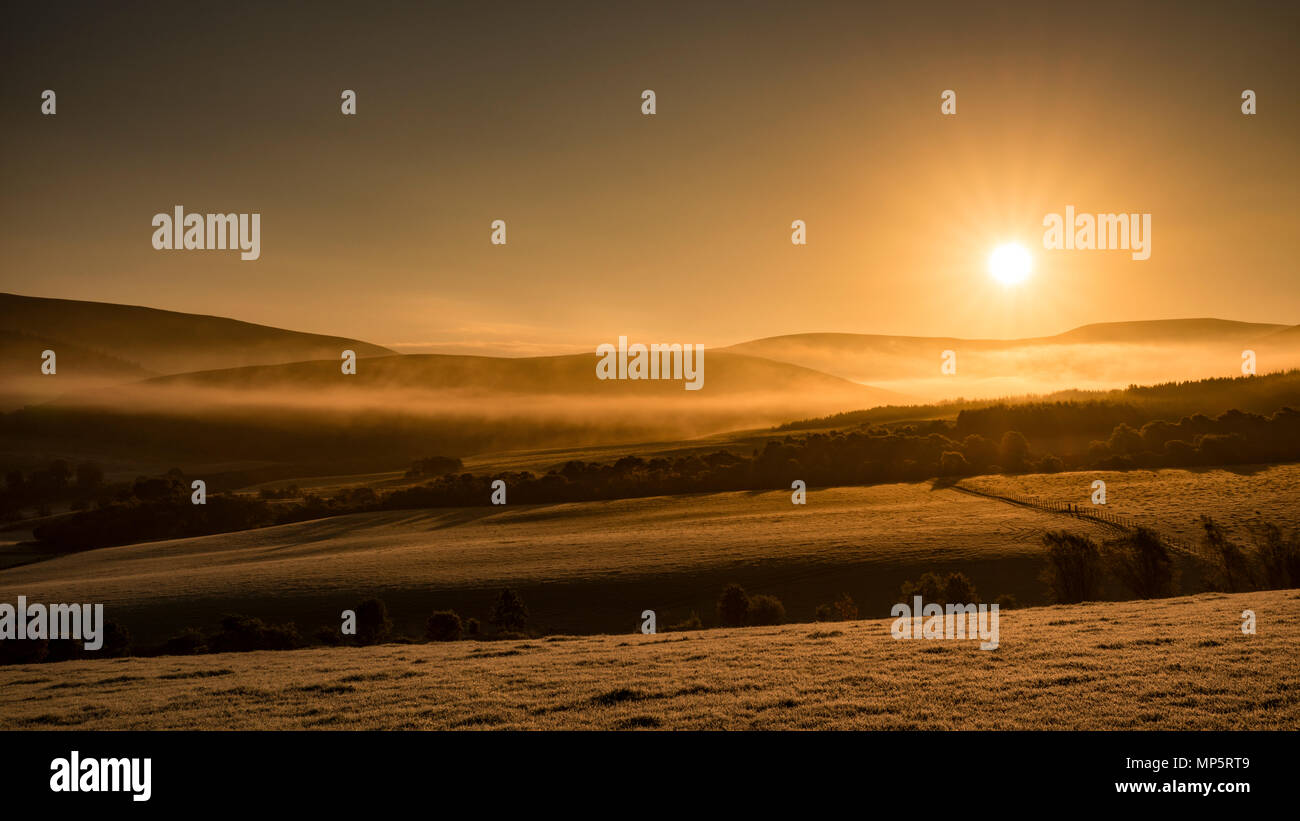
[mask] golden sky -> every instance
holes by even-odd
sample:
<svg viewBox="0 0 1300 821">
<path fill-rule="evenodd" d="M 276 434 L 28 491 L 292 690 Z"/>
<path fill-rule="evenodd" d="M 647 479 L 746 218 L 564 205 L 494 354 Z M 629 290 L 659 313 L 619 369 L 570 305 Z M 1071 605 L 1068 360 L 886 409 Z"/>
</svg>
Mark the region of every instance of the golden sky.
<svg viewBox="0 0 1300 821">
<path fill-rule="evenodd" d="M 1297 7 L 1293 4 L 975 4 L 611 3 L 405 5 L 326 3 L 232 15 L 178 3 L 116 8 L 100 17 L 52 9 L 5 10 L 0 145 L 4 187 L 0 217 L 0 290 L 206 313 L 422 350 L 526 354 L 588 349 L 618 337 L 721 345 L 776 334 L 822 331 L 977 337 L 1042 336 L 1091 322 L 1206 316 L 1261 322 L 1300 323 L 1297 269 Z M 237 253 L 154 251 L 150 218 L 177 205 L 196 211 L 261 213 L 262 258 L 242 263 Z M 1044 251 L 1042 218 L 1069 205 L 1081 212 L 1151 213 L 1153 255 L 1141 262 L 1122 251 Z M 1023 243 L 1035 258 L 1032 278 L 1012 289 L 992 281 L 985 268 L 991 249 L 1008 240 Z M 339 113 L 341 90 L 357 90 L 358 116 Z M 508 245 L 489 244 L 492 220 L 507 220 Z M 58 114 L 40 115 L 40 92 L 57 91 Z M 957 116 L 940 115 L 942 90 L 957 91 Z M 808 245 L 789 243 L 793 219 L 807 221 Z M 658 114 L 641 115 L 641 90 L 657 92 Z M 1240 113 L 1242 89 L 1258 93 L 1258 114 Z"/>
</svg>

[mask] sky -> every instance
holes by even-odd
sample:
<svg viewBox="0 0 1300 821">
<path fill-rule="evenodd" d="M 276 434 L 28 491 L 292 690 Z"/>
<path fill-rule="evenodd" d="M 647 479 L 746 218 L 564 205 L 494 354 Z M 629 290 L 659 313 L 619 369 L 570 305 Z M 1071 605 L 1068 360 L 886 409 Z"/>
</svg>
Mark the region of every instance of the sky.
<svg viewBox="0 0 1300 821">
<path fill-rule="evenodd" d="M 766 336 L 820 331 L 984 338 L 1037 337 L 1096 322 L 1212 316 L 1254 322 L 1300 323 L 1298 138 L 1296 4 L 1064 4 L 632 3 L 597 3 L 406 4 L 319 2 L 230 11 L 191 4 L 116 4 L 92 12 L 64 3 L 11 3 L 2 12 L 0 68 L 0 290 L 28 295 L 128 303 L 363 339 L 405 351 L 531 355 L 587 350 L 618 339 L 724 345 Z M 152 216 L 180 205 L 189 211 L 261 214 L 261 258 L 250 262 L 231 252 L 154 250 Z M 1079 212 L 1151 214 L 1151 257 L 1135 261 L 1127 251 L 1044 250 L 1042 219 L 1071 205 Z M 1028 281 L 1007 287 L 988 276 L 988 255 L 1000 243 L 1020 242 L 1034 259 Z M 357 91 L 357 115 L 340 113 L 342 89 Z M 57 91 L 57 114 L 41 115 L 42 90 Z M 1258 114 L 1241 114 L 1242 90 L 1256 91 Z M 791 244 L 791 221 L 807 223 L 807 245 Z M 940 113 L 942 91 L 956 91 L 957 114 Z M 507 244 L 489 242 L 495 219 L 507 222 Z M 642 90 L 655 90 L 657 113 L 642 115 Z"/>
</svg>

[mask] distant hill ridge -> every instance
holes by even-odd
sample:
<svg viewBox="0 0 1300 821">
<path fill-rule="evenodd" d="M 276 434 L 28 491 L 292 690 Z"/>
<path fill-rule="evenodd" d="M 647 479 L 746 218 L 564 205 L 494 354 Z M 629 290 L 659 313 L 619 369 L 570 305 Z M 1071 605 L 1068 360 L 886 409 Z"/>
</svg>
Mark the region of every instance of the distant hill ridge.
<svg viewBox="0 0 1300 821">
<path fill-rule="evenodd" d="M 371 343 L 343 337 L 298 332 L 214 316 L 193 314 L 128 305 L 24 296 L 6 293 L 0 294 L 0 333 L 23 334 L 45 340 L 52 346 L 61 342 L 71 348 L 93 350 L 127 362 L 155 375 L 255 365 L 268 365 L 327 358 L 337 359 L 344 348 L 354 350 L 359 357 L 395 355 L 394 351 Z M 64 357 L 66 364 L 73 365 L 72 357 Z"/>
</svg>

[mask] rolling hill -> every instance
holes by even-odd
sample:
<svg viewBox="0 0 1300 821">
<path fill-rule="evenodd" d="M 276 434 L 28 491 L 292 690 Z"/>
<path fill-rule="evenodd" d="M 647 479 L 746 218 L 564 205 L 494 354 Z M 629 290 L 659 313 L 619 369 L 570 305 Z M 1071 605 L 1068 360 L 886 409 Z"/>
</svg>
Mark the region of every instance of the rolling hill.
<svg viewBox="0 0 1300 821">
<path fill-rule="evenodd" d="M 1074 389 L 1096 390 L 1162 382 L 1240 375 L 1243 349 L 1255 350 L 1259 374 L 1300 366 L 1300 332 L 1290 326 L 1206 319 L 1106 323 L 1083 326 L 1055 336 L 1005 340 L 842 334 L 803 334 L 766 338 L 733 345 L 722 349 L 797 364 L 837 376 L 933 400 L 956 398 L 987 398 Z M 956 352 L 956 375 L 944 375 L 939 371 L 944 350 Z"/>
<path fill-rule="evenodd" d="M 353 349 L 360 357 L 393 355 L 391 350 L 357 340 L 290 331 L 225 318 L 106 303 L 34 297 L 0 293 L 0 348 L 6 380 L 0 392 L 0 408 L 12 407 L 142 376 L 338 357 L 343 349 Z M 47 347 L 57 352 L 59 373 L 54 379 L 39 375 L 39 352 Z M 32 376 L 16 387 L 12 380 L 28 372 Z"/>
</svg>

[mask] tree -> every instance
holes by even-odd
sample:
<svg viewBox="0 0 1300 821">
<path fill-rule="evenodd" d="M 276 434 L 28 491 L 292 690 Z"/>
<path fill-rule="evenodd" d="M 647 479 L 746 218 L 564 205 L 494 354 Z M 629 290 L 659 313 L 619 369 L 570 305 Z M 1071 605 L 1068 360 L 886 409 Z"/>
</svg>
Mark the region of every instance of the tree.
<svg viewBox="0 0 1300 821">
<path fill-rule="evenodd" d="M 1017 431 L 1011 430 L 1004 433 L 1002 437 L 999 452 L 1000 463 L 1009 471 L 1020 471 L 1025 468 L 1029 451 L 1029 445 L 1025 436 Z"/>
<path fill-rule="evenodd" d="M 731 583 L 723 591 L 717 602 L 717 611 L 719 622 L 723 627 L 739 627 L 745 624 L 749 609 L 749 597 L 739 584 Z"/>
<path fill-rule="evenodd" d="M 368 598 L 360 603 L 356 610 L 357 629 L 356 638 L 360 644 L 373 644 L 381 642 L 391 634 L 392 623 L 388 615 L 385 603 L 379 598 Z"/>
<path fill-rule="evenodd" d="M 940 460 L 940 475 L 947 476 L 957 476 L 966 475 L 971 472 L 969 464 L 966 459 L 961 453 L 954 451 L 947 451 L 942 453 Z"/>
<path fill-rule="evenodd" d="M 746 617 L 746 623 L 755 626 L 777 625 L 783 623 L 786 617 L 786 611 L 781 601 L 773 596 L 760 594 L 750 597 Z"/>
<path fill-rule="evenodd" d="M 426 637 L 432 641 L 455 641 L 461 638 L 462 630 L 462 622 L 458 614 L 450 610 L 434 611 L 426 621 Z"/>
<path fill-rule="evenodd" d="M 942 603 L 947 604 L 978 604 L 979 600 L 974 583 L 963 573 L 953 572 L 948 575 L 944 583 Z"/>
<path fill-rule="evenodd" d="M 489 621 L 500 630 L 511 632 L 522 632 L 525 628 L 529 616 L 529 612 L 520 595 L 514 590 L 509 587 L 501 591 L 491 611 Z"/>
<path fill-rule="evenodd" d="M 1059 603 L 1076 603 L 1099 598 L 1102 579 L 1102 561 L 1098 545 L 1088 536 L 1061 531 L 1044 533 L 1043 542 L 1047 549 L 1047 565 L 1042 575 L 1054 600 Z"/>
<path fill-rule="evenodd" d="M 1251 574 L 1246 554 L 1239 545 L 1229 539 L 1224 531 L 1211 517 L 1202 515 L 1200 519 L 1204 532 L 1201 544 L 1202 549 L 1211 571 L 1211 582 L 1216 588 L 1229 592 L 1247 591 L 1251 584 Z"/>
<path fill-rule="evenodd" d="M 1168 549 L 1156 532 L 1140 526 L 1135 532 L 1107 542 L 1103 547 L 1103 553 L 1113 575 L 1137 598 L 1145 599 L 1171 595 L 1174 587 L 1174 565 Z"/>
</svg>

